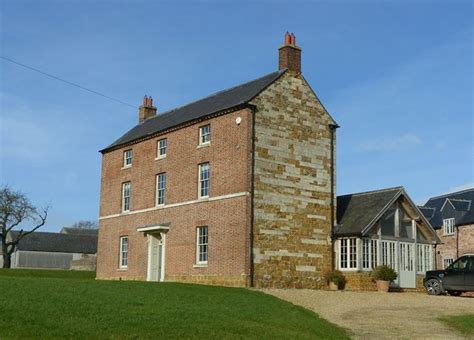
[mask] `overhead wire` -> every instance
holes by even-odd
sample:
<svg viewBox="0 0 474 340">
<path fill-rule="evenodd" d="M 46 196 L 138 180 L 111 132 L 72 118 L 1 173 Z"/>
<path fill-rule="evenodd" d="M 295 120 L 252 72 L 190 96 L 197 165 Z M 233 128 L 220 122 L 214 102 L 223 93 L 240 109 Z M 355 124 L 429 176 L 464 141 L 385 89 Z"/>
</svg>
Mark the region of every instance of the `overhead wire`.
<svg viewBox="0 0 474 340">
<path fill-rule="evenodd" d="M 0 55 L 0 58 L 4 60 L 22 67 L 41 74 L 43 75 L 62 82 L 67 84 L 100 96 L 127 106 L 131 107 L 136 108 L 136 106 L 125 102 L 119 99 L 115 98 L 94 90 L 90 89 L 78 84 L 59 77 L 43 71 L 36 68 L 19 62 L 10 58 Z"/>
</svg>

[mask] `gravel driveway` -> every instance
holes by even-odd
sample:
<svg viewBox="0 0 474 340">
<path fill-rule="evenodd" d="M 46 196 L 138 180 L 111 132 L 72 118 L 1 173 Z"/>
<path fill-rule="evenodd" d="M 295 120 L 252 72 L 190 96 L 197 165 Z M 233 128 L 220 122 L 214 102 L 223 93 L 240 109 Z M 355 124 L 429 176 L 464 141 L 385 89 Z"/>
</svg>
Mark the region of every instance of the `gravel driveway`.
<svg viewBox="0 0 474 340">
<path fill-rule="evenodd" d="M 324 318 L 348 330 L 349 334 L 355 339 L 466 339 L 436 319 L 441 316 L 474 313 L 474 298 L 470 297 L 432 296 L 420 293 L 389 293 L 340 291 L 304 290 L 264 289 L 263 292 L 305 307 L 314 311 Z"/>
</svg>

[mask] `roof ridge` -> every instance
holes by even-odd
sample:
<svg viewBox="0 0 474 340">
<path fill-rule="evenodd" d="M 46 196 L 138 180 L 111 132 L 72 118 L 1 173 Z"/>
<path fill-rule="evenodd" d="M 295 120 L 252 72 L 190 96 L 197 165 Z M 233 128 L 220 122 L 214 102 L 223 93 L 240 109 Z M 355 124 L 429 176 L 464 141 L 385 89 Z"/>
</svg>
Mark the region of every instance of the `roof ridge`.
<svg viewBox="0 0 474 340">
<path fill-rule="evenodd" d="M 460 191 L 456 191 L 456 192 L 441 194 L 443 195 L 434 196 L 428 199 L 428 203 L 431 200 L 446 197 L 451 195 L 455 195 L 460 194 L 465 192 L 474 191 L 474 186 L 473 188 L 465 189 Z"/>
<path fill-rule="evenodd" d="M 173 108 L 150 118 L 141 123 L 141 124 L 158 118 L 162 118 L 164 115 L 168 115 L 173 113 L 173 112 L 182 108 L 212 97 L 216 96 L 224 92 L 230 91 L 247 85 L 250 83 L 257 81 L 274 74 L 279 76 L 284 73 L 288 69 L 283 69 L 269 73 L 257 78 L 248 81 L 244 83 L 239 84 L 226 89 L 215 92 L 208 95 L 179 106 Z"/>
<path fill-rule="evenodd" d="M 360 195 L 373 194 L 375 193 L 397 190 L 404 190 L 404 187 L 402 186 L 398 186 L 396 187 L 388 188 L 384 189 L 380 189 L 368 191 L 355 193 L 348 194 L 336 196 L 339 197 L 351 196 Z"/>
<path fill-rule="evenodd" d="M 97 237 L 97 235 L 84 233 L 83 234 L 79 233 L 73 233 L 71 234 L 58 232 L 44 231 L 35 231 L 35 232 L 28 234 L 25 236 L 43 234 L 41 235 L 48 234 L 60 235 L 69 236 L 85 236 L 89 237 L 90 236 Z M 20 233 L 21 230 L 11 230 L 10 233 Z M 25 231 L 23 232 L 27 232 L 29 231 Z"/>
</svg>

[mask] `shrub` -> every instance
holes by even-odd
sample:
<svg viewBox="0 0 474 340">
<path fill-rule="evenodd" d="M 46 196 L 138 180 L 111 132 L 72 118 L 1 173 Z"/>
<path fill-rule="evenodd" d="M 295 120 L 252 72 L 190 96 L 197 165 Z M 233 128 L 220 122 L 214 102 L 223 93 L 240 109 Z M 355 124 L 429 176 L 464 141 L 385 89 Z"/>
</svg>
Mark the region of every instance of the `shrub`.
<svg viewBox="0 0 474 340">
<path fill-rule="evenodd" d="M 331 270 L 333 271 L 328 271 L 325 275 L 326 282 L 329 284 L 331 282 L 332 282 L 337 285 L 339 289 L 344 289 L 345 285 L 347 281 L 345 277 L 341 271 L 335 270 Z"/>
<path fill-rule="evenodd" d="M 393 281 L 397 278 L 398 274 L 390 267 L 386 265 L 380 265 L 373 269 L 372 276 L 375 280 L 389 281 Z"/>
</svg>

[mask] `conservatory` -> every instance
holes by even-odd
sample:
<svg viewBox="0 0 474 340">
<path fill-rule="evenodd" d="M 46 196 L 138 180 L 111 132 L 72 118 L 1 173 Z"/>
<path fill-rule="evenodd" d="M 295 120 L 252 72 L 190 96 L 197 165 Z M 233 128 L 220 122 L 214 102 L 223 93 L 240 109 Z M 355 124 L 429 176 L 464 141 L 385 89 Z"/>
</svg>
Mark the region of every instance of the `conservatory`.
<svg viewBox="0 0 474 340">
<path fill-rule="evenodd" d="M 417 274 L 423 274 L 428 270 L 434 269 L 434 257 L 437 245 L 440 241 L 435 231 L 406 193 L 403 187 L 340 196 L 337 199 L 337 207 L 338 223 L 335 229 L 335 267 L 351 277 L 351 273 L 368 273 L 378 265 L 384 264 L 393 268 L 398 274 L 397 280 L 392 284 L 401 288 L 417 288 Z M 359 285 L 371 285 L 370 281 L 361 279 Z"/>
</svg>

